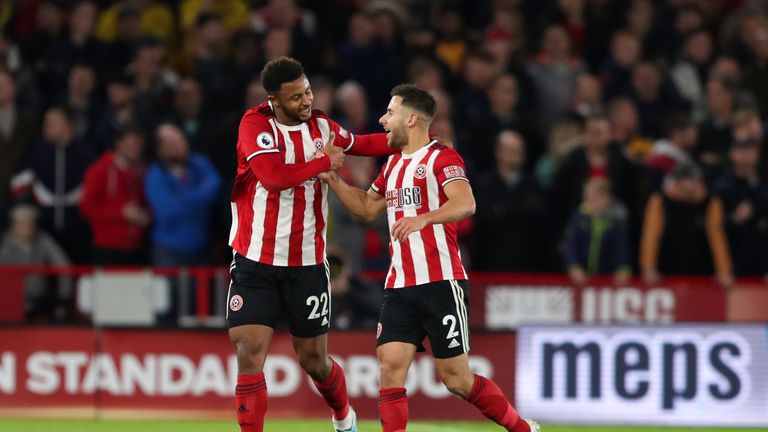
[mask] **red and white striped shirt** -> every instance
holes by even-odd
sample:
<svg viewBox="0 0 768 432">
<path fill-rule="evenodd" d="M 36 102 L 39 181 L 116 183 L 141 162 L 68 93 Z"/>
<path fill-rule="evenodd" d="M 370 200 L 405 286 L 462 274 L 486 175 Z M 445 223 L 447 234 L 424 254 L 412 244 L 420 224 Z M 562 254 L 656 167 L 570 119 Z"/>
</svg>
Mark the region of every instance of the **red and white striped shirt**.
<svg viewBox="0 0 768 432">
<path fill-rule="evenodd" d="M 455 181 L 467 181 L 464 162 L 457 152 L 433 140 L 428 145 L 409 155 L 401 153 L 390 156 L 370 188 L 385 197 L 390 231 L 393 224 L 402 217 L 412 217 L 436 210 L 448 200 L 443 189 L 449 183 Z M 445 280 L 466 280 L 467 276 L 462 264 L 457 239 L 457 223 L 450 223 L 429 225 L 417 232 L 410 234 L 406 242 L 398 242 L 390 238 L 390 250 L 391 262 L 386 281 L 385 288 L 401 288 Z"/>
<path fill-rule="evenodd" d="M 311 119 L 296 126 L 278 124 L 270 104 L 266 102 L 247 111 L 241 121 L 237 146 L 237 171 L 231 199 L 232 221 L 229 244 L 239 254 L 260 263 L 278 266 L 304 266 L 322 264 L 325 260 L 326 226 L 328 210 L 327 200 L 328 186 L 314 177 L 297 186 L 279 191 L 269 191 L 248 162 L 257 156 L 278 153 L 283 164 L 298 164 L 310 161 L 318 150 L 326 143 L 332 130 L 336 135 L 335 144 L 348 152 L 355 144 L 355 137 L 321 112 L 313 109 Z M 384 133 L 380 139 L 386 148 Z M 374 137 L 374 134 L 360 137 Z"/>
</svg>

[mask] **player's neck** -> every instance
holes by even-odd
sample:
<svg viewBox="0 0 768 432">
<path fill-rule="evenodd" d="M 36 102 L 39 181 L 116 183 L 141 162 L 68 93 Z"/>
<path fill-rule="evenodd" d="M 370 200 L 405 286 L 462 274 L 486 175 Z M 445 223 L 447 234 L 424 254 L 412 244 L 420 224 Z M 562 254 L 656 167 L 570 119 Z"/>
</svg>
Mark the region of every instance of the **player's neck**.
<svg viewBox="0 0 768 432">
<path fill-rule="evenodd" d="M 408 144 L 402 148 L 402 153 L 408 155 L 412 154 L 418 151 L 427 145 L 431 142 L 428 131 L 424 130 L 416 130 L 408 134 Z"/>
</svg>

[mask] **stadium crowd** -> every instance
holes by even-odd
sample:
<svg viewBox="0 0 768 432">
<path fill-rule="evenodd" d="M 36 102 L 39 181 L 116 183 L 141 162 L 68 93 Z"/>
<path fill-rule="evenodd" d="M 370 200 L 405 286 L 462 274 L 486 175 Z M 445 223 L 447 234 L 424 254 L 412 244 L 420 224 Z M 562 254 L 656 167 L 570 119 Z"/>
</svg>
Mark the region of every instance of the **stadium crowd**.
<svg viewBox="0 0 768 432">
<path fill-rule="evenodd" d="M 228 261 L 229 200 L 239 119 L 245 110 L 267 99 L 258 75 L 266 61 L 288 55 L 301 60 L 313 86 L 314 105 L 356 134 L 382 131 L 377 122 L 396 83 L 412 82 L 431 92 L 439 102 L 432 132 L 456 147 L 466 160 L 477 201 L 476 217 L 460 229 L 469 268 L 488 271 L 567 271 L 579 284 L 595 273 L 612 274 L 620 281 L 635 273 L 652 282 L 664 274 L 714 275 L 727 287 L 738 276 L 761 276 L 768 272 L 768 193 L 765 132 L 768 115 L 768 1 L 764 0 L 317 0 L 197 0 L 153 1 L 1 0 L 0 6 L 0 186 L 0 227 L 6 232 L 0 245 L 1 262 L 184 265 L 222 264 Z M 333 199 L 328 240 L 351 274 L 387 265 L 385 222 L 361 226 Z M 349 183 L 367 188 L 377 172 L 376 161 L 348 156 L 342 174 Z"/>
</svg>

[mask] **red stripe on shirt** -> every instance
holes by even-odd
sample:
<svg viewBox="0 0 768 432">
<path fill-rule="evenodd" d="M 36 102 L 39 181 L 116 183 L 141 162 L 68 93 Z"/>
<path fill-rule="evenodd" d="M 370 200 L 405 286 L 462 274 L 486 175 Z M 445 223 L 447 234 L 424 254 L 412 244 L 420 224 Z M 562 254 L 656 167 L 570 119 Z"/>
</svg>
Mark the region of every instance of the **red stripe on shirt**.
<svg viewBox="0 0 768 432">
<path fill-rule="evenodd" d="M 302 266 L 302 248 L 304 233 L 304 217 L 306 206 L 305 186 L 293 187 L 293 199 L 291 229 L 289 239 L 288 262 L 288 266 Z M 303 133 L 300 131 L 289 131 L 289 137 L 293 145 L 295 156 L 295 163 L 302 163 L 306 162 L 303 139 Z"/>
</svg>

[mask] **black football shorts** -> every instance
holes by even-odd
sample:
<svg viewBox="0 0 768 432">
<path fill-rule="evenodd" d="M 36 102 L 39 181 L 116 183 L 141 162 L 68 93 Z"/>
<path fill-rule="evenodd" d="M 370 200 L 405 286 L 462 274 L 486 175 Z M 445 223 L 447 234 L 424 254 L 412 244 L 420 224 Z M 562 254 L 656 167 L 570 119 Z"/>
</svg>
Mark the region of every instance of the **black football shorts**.
<svg viewBox="0 0 768 432">
<path fill-rule="evenodd" d="M 446 280 L 408 287 L 385 290 L 377 332 L 377 346 L 390 342 L 402 342 L 416 345 L 419 351 L 425 351 L 422 342 L 426 336 L 429 340 L 434 358 L 452 358 L 469 351 L 470 345 L 468 326 L 468 284 L 466 280 Z"/>
<path fill-rule="evenodd" d="M 283 267 L 264 264 L 249 259 L 236 253 L 230 271 L 231 279 L 227 302 L 227 320 L 230 328 L 252 324 L 259 324 L 274 328 L 281 319 L 287 318 L 290 333 L 294 336 L 305 338 L 318 336 L 327 333 L 330 326 L 331 301 L 328 268 L 324 264 L 308 266 Z"/>
</svg>

